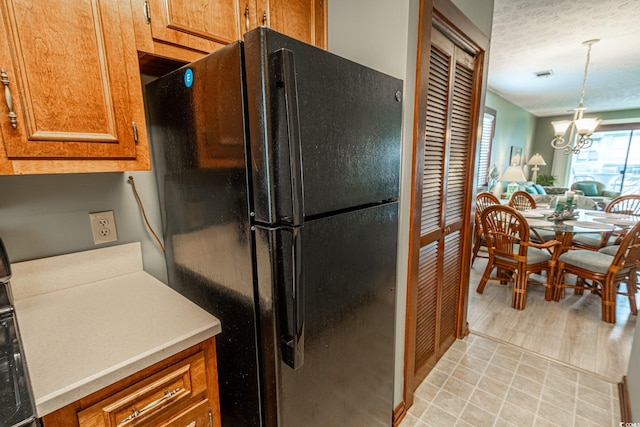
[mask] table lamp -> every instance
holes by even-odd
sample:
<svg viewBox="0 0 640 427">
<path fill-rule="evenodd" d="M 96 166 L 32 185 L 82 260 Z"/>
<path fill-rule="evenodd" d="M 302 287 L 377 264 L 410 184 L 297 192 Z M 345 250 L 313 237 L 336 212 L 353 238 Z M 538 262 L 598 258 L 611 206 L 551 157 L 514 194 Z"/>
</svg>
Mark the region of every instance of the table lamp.
<svg viewBox="0 0 640 427">
<path fill-rule="evenodd" d="M 538 153 L 534 154 L 527 163 L 528 165 L 532 165 L 532 175 L 531 180 L 535 185 L 537 178 L 537 173 L 539 170 L 539 166 L 542 165 L 546 165 L 546 163 L 543 157 Z"/>
<path fill-rule="evenodd" d="M 507 191 L 506 195 L 508 199 L 516 191 L 518 191 L 518 182 L 526 182 L 527 180 L 523 172 L 521 167 L 516 165 L 512 165 L 507 167 L 500 180 L 506 182 L 510 182 L 507 187 Z"/>
</svg>

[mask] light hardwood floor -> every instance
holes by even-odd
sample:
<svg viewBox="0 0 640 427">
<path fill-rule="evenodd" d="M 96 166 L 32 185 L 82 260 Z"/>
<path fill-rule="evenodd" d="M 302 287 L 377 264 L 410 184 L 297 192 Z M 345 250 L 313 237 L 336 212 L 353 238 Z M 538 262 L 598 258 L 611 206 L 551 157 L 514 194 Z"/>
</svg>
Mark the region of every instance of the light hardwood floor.
<svg viewBox="0 0 640 427">
<path fill-rule="evenodd" d="M 469 294 L 468 325 L 473 333 L 503 341 L 570 365 L 580 370 L 592 373 L 613 382 L 619 382 L 627 371 L 636 320 L 636 316 L 630 314 L 627 297 L 617 296 L 617 324 L 608 324 L 601 320 L 599 296 L 588 293 L 582 296 L 574 295 L 571 290 L 567 290 L 565 298 L 559 302 L 549 302 L 544 300 L 544 287 L 529 285 L 525 310 L 516 310 L 511 307 L 511 284 L 501 285 L 496 281 L 489 281 L 483 294 L 477 294 L 476 288 L 486 265 L 486 258 L 477 258 L 472 269 Z"/>
</svg>

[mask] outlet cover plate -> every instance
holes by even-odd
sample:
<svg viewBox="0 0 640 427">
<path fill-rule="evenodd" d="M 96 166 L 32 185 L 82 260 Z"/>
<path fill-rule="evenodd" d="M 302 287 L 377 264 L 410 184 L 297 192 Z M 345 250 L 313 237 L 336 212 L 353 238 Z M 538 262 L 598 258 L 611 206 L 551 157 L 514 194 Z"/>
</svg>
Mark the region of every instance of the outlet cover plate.
<svg viewBox="0 0 640 427">
<path fill-rule="evenodd" d="M 89 213 L 91 228 L 93 239 L 95 245 L 118 241 L 115 219 L 113 210 L 108 211 L 96 212 Z"/>
</svg>

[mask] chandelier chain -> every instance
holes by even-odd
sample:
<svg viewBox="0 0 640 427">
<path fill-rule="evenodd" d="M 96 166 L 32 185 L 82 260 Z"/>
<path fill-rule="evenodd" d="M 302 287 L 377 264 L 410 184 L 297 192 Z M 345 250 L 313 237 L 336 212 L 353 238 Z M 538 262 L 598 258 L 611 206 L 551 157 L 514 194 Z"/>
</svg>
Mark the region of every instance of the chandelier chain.
<svg viewBox="0 0 640 427">
<path fill-rule="evenodd" d="M 585 93 L 587 79 L 589 66 L 590 62 L 590 56 L 592 45 L 592 43 L 589 43 L 587 53 L 585 66 L 581 91 L 579 106 L 582 107 Z"/>
</svg>

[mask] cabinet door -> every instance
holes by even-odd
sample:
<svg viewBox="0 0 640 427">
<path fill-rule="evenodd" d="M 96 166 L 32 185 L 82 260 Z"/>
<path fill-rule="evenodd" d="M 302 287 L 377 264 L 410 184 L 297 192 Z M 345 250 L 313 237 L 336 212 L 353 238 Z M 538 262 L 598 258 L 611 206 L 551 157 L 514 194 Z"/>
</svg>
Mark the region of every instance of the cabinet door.
<svg viewBox="0 0 640 427">
<path fill-rule="evenodd" d="M 178 411 L 183 412 L 186 405 L 195 406 L 205 403 L 207 408 L 207 416 L 209 404 L 207 397 L 207 376 L 204 352 L 199 352 L 193 356 L 170 367 L 147 379 L 142 380 L 78 413 L 78 419 L 80 427 L 119 427 L 123 425 L 137 424 L 158 425 L 163 420 L 173 419 Z M 193 412 L 187 411 L 188 415 L 182 414 L 176 418 L 184 420 L 203 418 L 201 409 Z"/>
<path fill-rule="evenodd" d="M 136 138 L 146 138 L 140 79 L 129 3 L 120 1 L 80 0 L 67 2 L 43 0 L 22 1 L 18 0 L 1 0 L 0 5 L 0 64 L 5 93 L 11 100 L 0 107 L 0 127 L 7 159 L 136 159 Z"/>
<path fill-rule="evenodd" d="M 212 52 L 223 44 L 227 44 L 240 38 L 241 31 L 240 24 L 240 16 L 245 12 L 244 8 L 240 10 L 239 0 L 149 0 L 150 22 L 153 39 L 193 49 L 206 53 Z M 254 13 L 251 22 L 255 22 L 255 7 L 250 10 Z"/>
<path fill-rule="evenodd" d="M 165 423 L 158 425 L 158 427 L 219 427 L 220 423 L 219 418 L 214 417 L 213 413 L 208 401 L 205 400 L 181 413 Z"/>
<path fill-rule="evenodd" d="M 322 48 L 326 48 L 326 0 L 262 0 L 266 5 L 262 7 L 265 8 L 266 12 L 264 24 L 277 31 L 307 43 Z"/>
</svg>

